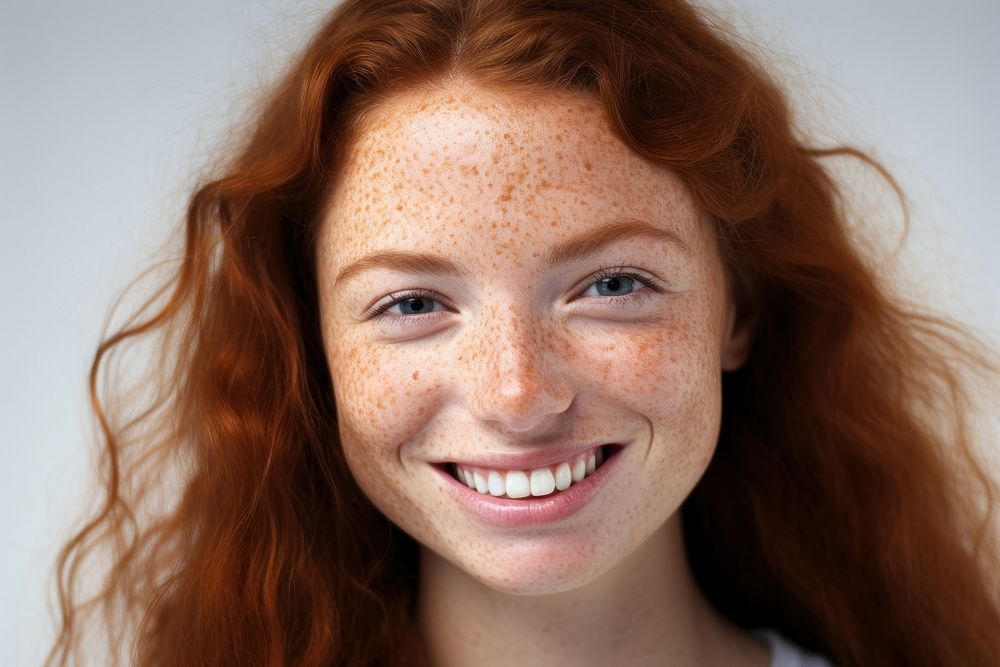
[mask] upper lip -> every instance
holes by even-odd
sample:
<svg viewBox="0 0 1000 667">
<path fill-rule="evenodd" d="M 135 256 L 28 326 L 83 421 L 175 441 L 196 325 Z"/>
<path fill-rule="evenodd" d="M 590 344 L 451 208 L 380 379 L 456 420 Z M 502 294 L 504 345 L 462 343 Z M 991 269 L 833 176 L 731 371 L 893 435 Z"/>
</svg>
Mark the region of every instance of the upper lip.
<svg viewBox="0 0 1000 667">
<path fill-rule="evenodd" d="M 439 465 L 449 463 L 457 463 L 463 466 L 502 469 L 506 470 L 539 468 L 559 463 L 589 450 L 605 445 L 620 445 L 616 441 L 606 440 L 583 445 L 578 445 L 537 451 L 512 453 L 488 452 L 477 453 L 475 457 L 443 458 L 430 462 Z"/>
</svg>

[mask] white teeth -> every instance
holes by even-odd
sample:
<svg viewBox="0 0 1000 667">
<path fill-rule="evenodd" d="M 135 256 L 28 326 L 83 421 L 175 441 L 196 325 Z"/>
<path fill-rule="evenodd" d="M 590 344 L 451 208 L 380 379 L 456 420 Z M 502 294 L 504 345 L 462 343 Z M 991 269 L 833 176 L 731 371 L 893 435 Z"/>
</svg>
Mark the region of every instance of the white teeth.
<svg viewBox="0 0 1000 667">
<path fill-rule="evenodd" d="M 570 486 L 572 482 L 572 478 L 569 463 L 563 462 L 557 468 L 555 476 L 555 485 L 558 490 L 564 490 Z"/>
<path fill-rule="evenodd" d="M 552 472 L 547 468 L 532 470 L 530 478 L 530 488 L 532 496 L 543 496 L 552 493 L 555 487 L 555 481 Z"/>
<path fill-rule="evenodd" d="M 560 463 L 554 470 L 548 467 L 539 468 L 528 471 L 515 470 L 504 472 L 493 470 L 478 470 L 454 464 L 455 477 L 480 494 L 489 494 L 496 497 L 522 498 L 530 496 L 547 496 L 556 490 L 563 491 L 592 474 L 604 461 L 603 451 L 599 449 L 578 458 L 571 463 L 567 461 Z"/>
<path fill-rule="evenodd" d="M 528 496 L 530 493 L 529 481 L 527 475 L 521 471 L 509 471 L 506 476 L 506 485 L 507 495 L 511 498 L 520 498 Z"/>
<path fill-rule="evenodd" d="M 488 485 L 487 478 L 482 474 L 478 471 L 474 471 L 474 480 L 476 489 L 480 493 L 488 493 Z"/>
<path fill-rule="evenodd" d="M 488 478 L 490 494 L 494 496 L 501 496 L 505 494 L 506 485 L 502 476 L 496 471 L 490 471 Z"/>
</svg>

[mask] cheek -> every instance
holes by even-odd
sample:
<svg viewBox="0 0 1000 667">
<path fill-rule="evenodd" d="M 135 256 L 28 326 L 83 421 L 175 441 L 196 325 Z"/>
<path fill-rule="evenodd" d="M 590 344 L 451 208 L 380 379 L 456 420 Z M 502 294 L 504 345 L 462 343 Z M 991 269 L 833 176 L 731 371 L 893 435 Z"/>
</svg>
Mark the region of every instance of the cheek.
<svg viewBox="0 0 1000 667">
<path fill-rule="evenodd" d="M 346 460 L 353 476 L 367 496 L 382 512 L 391 517 L 415 513 L 411 502 L 400 490 L 408 471 L 401 462 L 401 447 L 426 425 L 433 412 L 427 405 L 430 389 L 424 379 L 427 375 L 413 355 L 401 353 L 399 347 L 369 344 L 348 338 L 334 338 L 327 352 L 336 407 L 338 429 Z"/>
<path fill-rule="evenodd" d="M 644 419 L 651 434 L 649 460 L 669 459 L 672 471 L 704 469 L 714 452 L 721 415 L 721 369 L 719 365 L 716 320 L 711 304 L 704 300 L 692 299 L 665 310 L 655 323 L 590 332 L 587 340 L 576 339 L 570 346 L 575 350 L 573 367 L 587 375 L 583 382 L 600 394 L 602 402 L 615 402 L 621 407 L 622 418 L 632 426 L 627 431 L 634 432 L 636 418 Z"/>
<path fill-rule="evenodd" d="M 652 415 L 676 410 L 706 397 L 712 390 L 712 378 L 719 373 L 713 322 L 711 311 L 702 301 L 691 300 L 677 303 L 649 324 L 610 327 L 587 332 L 587 339 L 572 344 L 576 351 L 574 356 L 581 357 L 573 364 L 579 368 L 593 368 L 591 378 L 597 386 L 604 387 L 608 396 L 617 397 L 642 414 Z"/>
<path fill-rule="evenodd" d="M 409 433 L 429 416 L 421 403 L 427 392 L 426 382 L 421 381 L 421 362 L 402 347 L 370 344 L 348 341 L 340 348 L 336 363 L 330 362 L 331 373 L 339 423 L 352 433 L 384 448 L 403 439 L 399 435 Z"/>
</svg>

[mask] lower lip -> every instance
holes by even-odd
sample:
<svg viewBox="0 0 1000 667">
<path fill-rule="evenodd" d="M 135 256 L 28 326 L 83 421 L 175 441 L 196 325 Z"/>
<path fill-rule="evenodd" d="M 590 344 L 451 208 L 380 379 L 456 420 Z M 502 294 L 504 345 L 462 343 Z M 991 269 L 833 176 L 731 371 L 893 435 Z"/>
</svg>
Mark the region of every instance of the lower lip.
<svg viewBox="0 0 1000 667">
<path fill-rule="evenodd" d="M 602 486 L 615 470 L 624 447 L 616 446 L 608 451 L 602 465 L 582 481 L 572 485 L 566 491 L 558 491 L 546 496 L 520 499 L 497 498 L 488 493 L 482 494 L 455 479 L 445 466 L 431 466 L 445 478 L 448 488 L 467 509 L 482 521 L 493 526 L 508 528 L 534 526 L 552 523 L 568 517 L 580 510 L 594 498 Z"/>
</svg>

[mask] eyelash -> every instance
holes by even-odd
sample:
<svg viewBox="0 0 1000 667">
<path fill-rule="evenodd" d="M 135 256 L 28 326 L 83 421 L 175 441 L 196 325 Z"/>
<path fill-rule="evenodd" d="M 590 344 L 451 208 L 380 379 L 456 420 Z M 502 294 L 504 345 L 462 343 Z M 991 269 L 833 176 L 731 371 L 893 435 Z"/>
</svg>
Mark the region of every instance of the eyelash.
<svg viewBox="0 0 1000 667">
<path fill-rule="evenodd" d="M 626 295 L 587 298 L 601 298 L 622 306 L 643 301 L 651 296 L 650 292 L 657 294 L 662 293 L 666 290 L 656 280 L 620 267 L 604 267 L 592 276 L 591 280 L 587 285 L 587 290 L 595 283 L 608 279 L 623 277 L 632 279 L 643 284 L 645 288 L 636 290 Z M 392 300 L 377 307 L 368 313 L 366 319 L 376 318 L 390 321 L 395 324 L 403 325 L 403 321 L 417 321 L 427 319 L 419 314 L 411 315 L 402 315 L 387 313 L 388 309 L 398 304 L 411 299 L 432 299 L 439 302 L 443 300 L 443 296 L 431 290 L 411 290 L 392 295 Z M 433 311 L 439 313 L 443 311 Z"/>
</svg>

